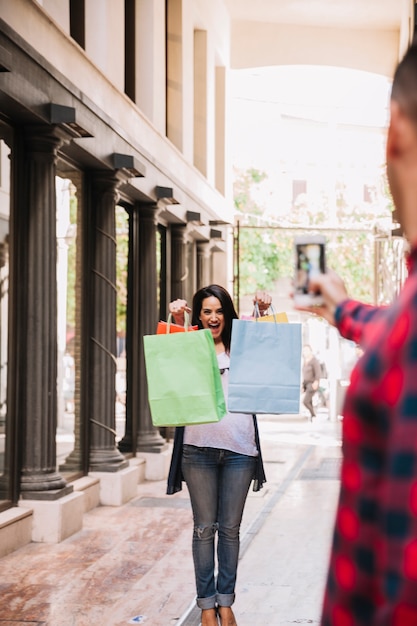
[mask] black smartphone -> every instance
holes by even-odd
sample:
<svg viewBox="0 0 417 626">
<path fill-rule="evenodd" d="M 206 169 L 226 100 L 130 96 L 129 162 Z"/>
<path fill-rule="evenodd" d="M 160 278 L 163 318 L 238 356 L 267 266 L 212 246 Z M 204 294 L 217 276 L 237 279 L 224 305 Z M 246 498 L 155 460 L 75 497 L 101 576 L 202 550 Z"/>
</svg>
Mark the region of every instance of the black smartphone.
<svg viewBox="0 0 417 626">
<path fill-rule="evenodd" d="M 306 306 L 317 305 L 321 305 L 323 302 L 321 294 L 312 292 L 309 289 L 310 278 L 326 271 L 325 244 L 325 237 L 321 235 L 296 236 L 294 240 L 295 261 L 294 284 L 294 302 L 298 305 Z"/>
</svg>

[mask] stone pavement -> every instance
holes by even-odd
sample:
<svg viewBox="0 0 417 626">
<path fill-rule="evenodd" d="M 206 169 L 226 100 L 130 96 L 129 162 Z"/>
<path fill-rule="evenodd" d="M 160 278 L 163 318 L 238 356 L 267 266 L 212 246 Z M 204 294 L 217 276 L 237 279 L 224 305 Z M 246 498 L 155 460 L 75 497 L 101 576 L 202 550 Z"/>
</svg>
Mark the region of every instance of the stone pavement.
<svg viewBox="0 0 417 626">
<path fill-rule="evenodd" d="M 98 507 L 85 515 L 83 530 L 57 545 L 32 543 L 0 560 L 0 626 L 38 625 L 55 626 L 121 626 L 127 624 L 143 624 L 151 626 L 198 626 L 199 614 L 195 606 L 194 578 L 191 551 L 192 517 L 186 489 L 173 496 L 165 496 L 165 481 L 138 484 L 137 497 L 122 507 Z M 234 609 L 239 626 L 289 626 L 293 624 L 318 624 L 339 483 L 338 476 L 340 461 L 340 422 L 329 422 L 323 410 L 312 424 L 303 416 L 259 416 L 260 434 L 268 482 L 260 493 L 249 493 L 242 526 L 241 552 Z"/>
</svg>

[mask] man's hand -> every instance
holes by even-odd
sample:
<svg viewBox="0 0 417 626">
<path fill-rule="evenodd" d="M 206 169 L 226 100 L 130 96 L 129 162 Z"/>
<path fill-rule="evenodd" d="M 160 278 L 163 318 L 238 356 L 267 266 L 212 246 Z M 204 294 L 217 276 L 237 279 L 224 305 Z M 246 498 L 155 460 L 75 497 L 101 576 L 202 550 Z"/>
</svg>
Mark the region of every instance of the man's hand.
<svg viewBox="0 0 417 626">
<path fill-rule="evenodd" d="M 311 278 L 309 282 L 309 289 L 314 292 L 322 294 L 324 305 L 308 306 L 298 306 L 295 304 L 296 309 L 313 313 L 326 319 L 330 324 L 335 325 L 335 318 L 334 318 L 336 307 L 349 297 L 343 281 L 336 272 L 329 270 L 324 274 L 320 274 Z"/>
</svg>

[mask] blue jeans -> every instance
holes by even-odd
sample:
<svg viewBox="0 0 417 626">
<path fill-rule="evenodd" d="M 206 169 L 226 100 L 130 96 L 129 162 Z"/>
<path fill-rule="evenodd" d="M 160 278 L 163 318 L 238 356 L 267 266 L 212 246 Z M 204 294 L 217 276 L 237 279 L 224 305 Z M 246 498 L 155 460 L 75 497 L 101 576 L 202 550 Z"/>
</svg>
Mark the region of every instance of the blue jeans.
<svg viewBox="0 0 417 626">
<path fill-rule="evenodd" d="M 240 543 L 239 534 L 243 511 L 257 458 L 221 449 L 183 445 L 182 467 L 183 475 L 189 491 L 193 513 L 194 525 L 192 546 L 197 592 L 197 605 L 202 609 L 214 608 L 217 604 L 221 606 L 231 606 L 235 598 L 235 587 Z M 217 551 L 218 570 L 217 583 L 215 579 L 215 540 L 216 530 L 218 534 Z"/>
</svg>

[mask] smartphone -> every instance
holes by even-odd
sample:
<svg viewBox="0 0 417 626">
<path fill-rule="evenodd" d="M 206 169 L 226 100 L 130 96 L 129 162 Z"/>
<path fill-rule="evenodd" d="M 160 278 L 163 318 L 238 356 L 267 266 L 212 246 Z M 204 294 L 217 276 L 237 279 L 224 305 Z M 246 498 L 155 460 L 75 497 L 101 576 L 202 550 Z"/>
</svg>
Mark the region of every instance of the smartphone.
<svg viewBox="0 0 417 626">
<path fill-rule="evenodd" d="M 323 301 L 321 294 L 308 291 L 311 277 L 326 271 L 325 247 L 325 237 L 320 235 L 307 235 L 295 237 L 294 241 L 295 261 L 294 286 L 294 302 L 298 305 L 307 306 L 322 305 Z"/>
</svg>

